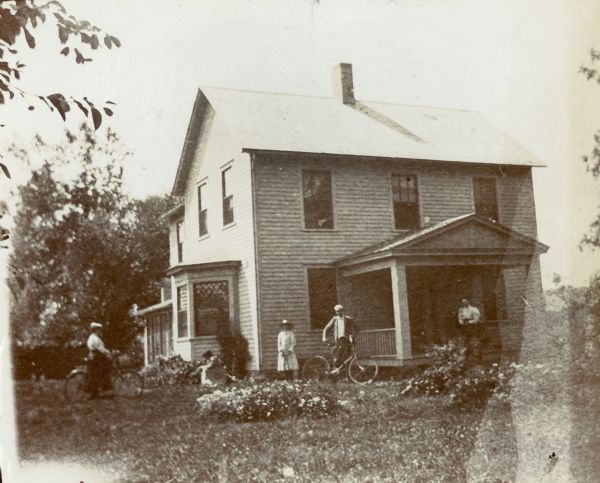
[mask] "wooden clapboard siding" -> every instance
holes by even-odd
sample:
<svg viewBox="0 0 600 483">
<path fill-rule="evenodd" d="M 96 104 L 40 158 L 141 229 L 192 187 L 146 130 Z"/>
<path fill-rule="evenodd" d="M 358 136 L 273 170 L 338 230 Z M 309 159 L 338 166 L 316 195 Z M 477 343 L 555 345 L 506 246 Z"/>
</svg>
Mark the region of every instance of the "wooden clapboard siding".
<svg viewBox="0 0 600 483">
<path fill-rule="evenodd" d="M 535 212 L 532 206 L 521 207 L 522 202 L 534 204 L 529 169 L 465 165 L 454 165 L 400 161 L 395 162 L 369 159 L 263 153 L 255 155 L 254 173 L 259 284 L 261 317 L 261 367 L 274 368 L 276 363 L 276 339 L 281 320 L 285 318 L 295 323 L 299 357 L 304 358 L 323 351 L 320 331 L 310 329 L 307 293 L 306 266 L 321 266 L 373 244 L 400 234 L 393 226 L 391 182 L 391 173 L 417 175 L 418 179 L 422 224 L 427 216 L 432 224 L 473 211 L 472 179 L 475 175 L 496 177 L 500 219 L 508 226 L 526 234 L 535 233 Z M 330 169 L 332 173 L 335 225 L 335 230 L 303 230 L 301 182 L 302 168 Z M 507 292 L 518 292 L 518 285 L 524 282 L 523 274 L 509 272 L 506 277 Z"/>
<path fill-rule="evenodd" d="M 257 368 L 256 299 L 256 286 L 250 156 L 242 152 L 241 147 L 212 108 L 209 105 L 205 111 L 200 137 L 186 184 L 184 197 L 185 209 L 183 264 L 205 263 L 232 260 L 241 260 L 238 277 L 238 304 L 235 310 L 242 333 L 248 341 L 252 359 L 250 369 Z M 223 226 L 221 172 L 225 166 L 231 166 L 234 219 L 234 223 L 226 227 Z M 199 232 L 197 188 L 202 183 L 206 183 L 203 205 L 207 207 L 207 218 L 208 234 L 200 237 Z M 191 338 L 190 356 L 196 358 L 205 350 L 214 349 L 214 341 L 203 338 Z M 171 266 L 177 265 L 177 253 L 175 223 L 171 223 Z"/>
</svg>

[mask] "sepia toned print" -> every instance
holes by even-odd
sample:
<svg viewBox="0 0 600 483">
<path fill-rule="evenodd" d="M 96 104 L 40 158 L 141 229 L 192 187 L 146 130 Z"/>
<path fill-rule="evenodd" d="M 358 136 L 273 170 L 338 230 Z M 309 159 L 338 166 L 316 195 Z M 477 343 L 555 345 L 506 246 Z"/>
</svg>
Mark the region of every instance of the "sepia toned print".
<svg viewBox="0 0 600 483">
<path fill-rule="evenodd" d="M 382 481 L 431 482 L 597 481 L 598 391 L 598 262 L 587 251 L 598 247 L 596 126 L 588 106 L 600 107 L 595 29 L 600 19 L 591 1 L 557 2 L 541 12 L 536 2 L 319 2 L 300 0 L 283 5 L 268 1 L 130 2 L 1 2 L 0 6 L 0 138 L 3 290 L 1 470 L 6 481 Z M 568 45 L 545 33 L 567 31 Z"/>
</svg>

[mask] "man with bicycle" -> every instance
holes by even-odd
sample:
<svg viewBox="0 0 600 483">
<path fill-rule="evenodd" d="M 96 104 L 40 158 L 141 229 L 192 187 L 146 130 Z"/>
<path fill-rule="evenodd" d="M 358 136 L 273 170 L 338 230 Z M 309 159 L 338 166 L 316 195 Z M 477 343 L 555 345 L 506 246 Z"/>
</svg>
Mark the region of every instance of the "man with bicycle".
<svg viewBox="0 0 600 483">
<path fill-rule="evenodd" d="M 105 346 L 101 338 L 103 325 L 96 322 L 91 322 L 90 327 L 92 332 L 88 338 L 87 345 L 89 352 L 88 387 L 92 397 L 98 397 L 99 391 L 112 391 L 112 384 L 110 376 L 112 361 L 112 354 Z"/>
<path fill-rule="evenodd" d="M 323 342 L 327 342 L 328 338 L 328 332 L 332 330 L 333 339 L 335 346 L 333 352 L 333 363 L 337 368 L 350 356 L 352 346 L 354 339 L 358 332 L 358 326 L 354 320 L 344 314 L 344 309 L 342 305 L 338 304 L 334 308 L 335 314 L 326 325 L 323 330 Z"/>
</svg>

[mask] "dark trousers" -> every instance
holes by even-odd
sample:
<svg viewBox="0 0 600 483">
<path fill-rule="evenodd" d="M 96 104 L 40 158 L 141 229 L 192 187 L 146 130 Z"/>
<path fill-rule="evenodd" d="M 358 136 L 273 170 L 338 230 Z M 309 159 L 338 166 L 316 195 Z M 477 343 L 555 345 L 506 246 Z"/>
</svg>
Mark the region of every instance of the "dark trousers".
<svg viewBox="0 0 600 483">
<path fill-rule="evenodd" d="M 476 323 L 474 324 L 466 324 L 461 327 L 461 334 L 464 340 L 466 349 L 465 356 L 473 358 L 478 358 L 481 356 L 482 342 L 482 329 L 480 323 Z"/>
<path fill-rule="evenodd" d="M 93 394 L 98 394 L 99 391 L 104 391 L 112 389 L 111 374 L 111 361 L 105 354 L 98 352 L 94 352 L 89 363 L 88 370 L 88 383 L 89 391 Z"/>
<path fill-rule="evenodd" d="M 338 367 L 350 356 L 351 352 L 351 342 L 347 336 L 343 336 L 338 339 L 334 348 L 333 353 L 333 361 L 335 366 Z"/>
</svg>

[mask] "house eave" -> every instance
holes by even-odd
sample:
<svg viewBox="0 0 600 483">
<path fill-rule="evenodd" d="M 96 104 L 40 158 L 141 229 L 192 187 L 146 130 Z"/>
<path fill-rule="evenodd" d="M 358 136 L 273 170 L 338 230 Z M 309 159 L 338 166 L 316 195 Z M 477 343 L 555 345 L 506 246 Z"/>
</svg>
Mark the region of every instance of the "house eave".
<svg viewBox="0 0 600 483">
<path fill-rule="evenodd" d="M 386 156 L 363 154 L 351 154 L 319 151 L 304 151 L 282 150 L 254 147 L 243 147 L 242 152 L 248 153 L 284 155 L 326 156 L 331 158 L 346 159 L 350 158 L 375 160 L 384 161 L 403 161 L 423 163 L 436 163 L 453 164 L 458 166 L 483 167 L 490 167 L 526 169 L 531 168 L 546 167 L 544 163 L 526 164 L 516 162 L 512 163 L 508 162 L 502 163 L 480 162 L 427 158 L 429 159 L 400 156 Z"/>
<path fill-rule="evenodd" d="M 167 276 L 176 276 L 182 273 L 195 272 L 210 270 L 214 270 L 239 269 L 241 262 L 240 260 L 233 260 L 229 261 L 212 262 L 191 264 L 182 264 L 171 267 L 165 272 Z"/>
</svg>

